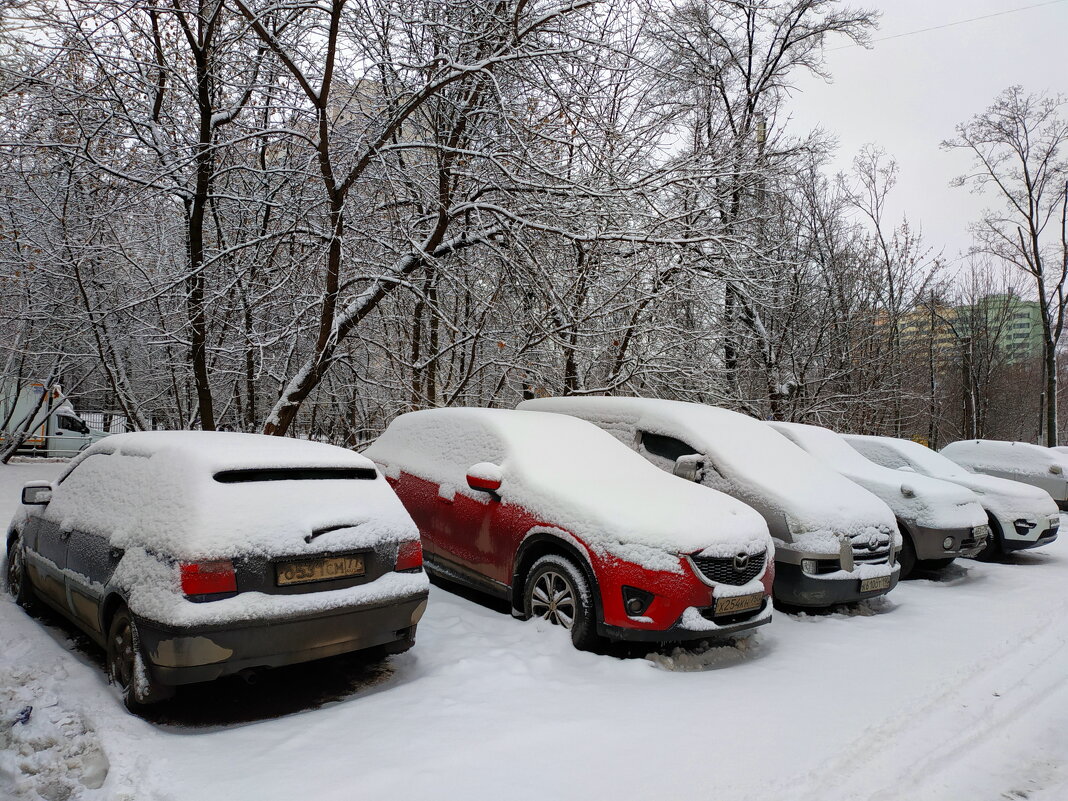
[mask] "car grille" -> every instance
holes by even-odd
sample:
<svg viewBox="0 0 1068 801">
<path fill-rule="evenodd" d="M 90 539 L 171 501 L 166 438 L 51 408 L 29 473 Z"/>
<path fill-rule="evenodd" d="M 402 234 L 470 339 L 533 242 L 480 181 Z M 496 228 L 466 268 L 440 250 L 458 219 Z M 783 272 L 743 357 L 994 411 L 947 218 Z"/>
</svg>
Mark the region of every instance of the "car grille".
<svg viewBox="0 0 1068 801">
<path fill-rule="evenodd" d="M 882 564 L 888 561 L 890 552 L 890 535 L 880 535 L 876 546 L 873 550 L 870 546 L 870 535 L 861 534 L 851 539 L 851 547 L 854 563 L 873 564 Z"/>
<path fill-rule="evenodd" d="M 690 556 L 690 560 L 700 573 L 710 581 L 717 583 L 736 586 L 746 584 L 761 574 L 764 568 L 766 557 L 766 552 L 762 551 L 756 554 L 749 555 L 745 565 L 740 568 L 736 567 L 736 556 L 726 557 L 712 557 Z"/>
</svg>

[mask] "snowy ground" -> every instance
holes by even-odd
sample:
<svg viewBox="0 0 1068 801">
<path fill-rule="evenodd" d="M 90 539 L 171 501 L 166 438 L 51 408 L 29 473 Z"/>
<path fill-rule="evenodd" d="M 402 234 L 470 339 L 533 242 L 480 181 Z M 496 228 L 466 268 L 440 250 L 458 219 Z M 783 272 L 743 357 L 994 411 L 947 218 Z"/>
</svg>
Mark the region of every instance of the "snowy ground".
<svg viewBox="0 0 1068 801">
<path fill-rule="evenodd" d="M 1068 539 L 995 566 L 966 562 L 942 580 L 906 581 L 886 599 L 846 614 L 812 617 L 777 614 L 772 624 L 738 646 L 620 658 L 575 652 L 561 631 L 523 622 L 434 586 L 415 650 L 381 663 L 346 657 L 269 673 L 252 688 L 237 680 L 188 691 L 150 722 L 126 715 L 100 668 L 100 656 L 55 617 L 30 618 L 5 596 L 0 601 L 0 799 L 242 800 L 246 799 L 621 798 L 772 799 L 776 801 L 1018 799 L 1061 801 L 1068 793 L 1068 546 Z M 7 521 L 23 481 L 53 476 L 60 464 L 0 466 L 0 517 Z"/>
</svg>

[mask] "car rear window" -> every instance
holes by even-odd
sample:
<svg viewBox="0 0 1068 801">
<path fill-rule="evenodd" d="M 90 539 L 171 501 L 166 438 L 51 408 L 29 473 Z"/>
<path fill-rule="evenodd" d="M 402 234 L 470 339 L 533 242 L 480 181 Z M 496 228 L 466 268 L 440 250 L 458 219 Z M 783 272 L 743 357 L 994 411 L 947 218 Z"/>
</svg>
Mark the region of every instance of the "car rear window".
<svg viewBox="0 0 1068 801">
<path fill-rule="evenodd" d="M 236 483 L 303 480 L 374 480 L 378 474 L 372 467 L 336 468 L 303 467 L 301 468 L 256 468 L 225 470 L 214 474 L 214 480 L 221 483 Z"/>
</svg>

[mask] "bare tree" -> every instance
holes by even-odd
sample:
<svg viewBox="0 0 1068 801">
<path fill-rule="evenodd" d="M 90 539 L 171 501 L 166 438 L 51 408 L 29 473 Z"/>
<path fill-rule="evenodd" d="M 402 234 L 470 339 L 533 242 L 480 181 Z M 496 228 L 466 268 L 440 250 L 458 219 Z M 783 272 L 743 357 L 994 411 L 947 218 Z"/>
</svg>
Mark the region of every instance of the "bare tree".
<svg viewBox="0 0 1068 801">
<path fill-rule="evenodd" d="M 995 195 L 1002 203 L 1002 209 L 988 212 L 974 227 L 976 251 L 992 255 L 1031 276 L 1042 311 L 1044 380 L 1045 440 L 1050 447 L 1058 443 L 1057 397 L 1058 393 L 1057 347 L 1064 328 L 1066 303 L 1065 285 L 1068 274 L 1068 120 L 1062 116 L 1063 98 L 1025 92 L 1018 86 L 1003 91 L 986 111 L 957 126 L 957 136 L 943 143 L 944 148 L 963 149 L 973 156 L 975 170 L 957 179 L 956 184 Z"/>
</svg>

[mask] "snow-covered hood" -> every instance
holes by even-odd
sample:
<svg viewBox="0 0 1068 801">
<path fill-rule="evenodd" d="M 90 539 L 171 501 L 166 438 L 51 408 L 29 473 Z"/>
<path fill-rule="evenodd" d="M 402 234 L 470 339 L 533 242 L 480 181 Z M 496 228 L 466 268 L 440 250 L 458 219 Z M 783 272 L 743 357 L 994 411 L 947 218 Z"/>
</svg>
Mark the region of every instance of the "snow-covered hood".
<svg viewBox="0 0 1068 801">
<path fill-rule="evenodd" d="M 771 422 L 767 423 L 850 480 L 870 491 L 886 503 L 897 517 L 924 527 L 947 529 L 971 528 L 986 523 L 987 517 L 975 493 L 959 485 L 915 473 L 886 468 L 868 460 L 855 450 L 838 434 L 823 427 L 793 423 Z"/>
<path fill-rule="evenodd" d="M 726 409 L 685 402 L 627 397 L 540 398 L 519 404 L 521 409 L 562 413 L 585 419 L 629 442 L 635 429 L 682 440 L 708 459 L 704 482 L 753 507 L 763 515 L 773 535 L 783 540 L 822 541 L 827 549 L 838 550 L 838 536 L 868 536 L 873 531 L 889 532 L 897 529 L 893 512 L 880 499 L 828 467 L 760 421 Z M 648 459 L 669 472 L 673 466 L 660 457 L 646 453 Z"/>
<path fill-rule="evenodd" d="M 1056 504 L 1047 492 L 1034 486 L 1020 482 L 968 471 L 953 461 L 919 443 L 897 438 L 876 436 L 842 435 L 847 442 L 869 460 L 907 476 L 913 474 L 906 467 L 926 476 L 959 485 L 976 493 L 982 506 L 1002 520 L 1011 520 L 1056 515 Z"/>
<path fill-rule="evenodd" d="M 487 503 L 487 495 L 467 488 L 467 469 L 487 461 L 501 468 L 500 500 L 524 508 L 547 526 L 562 528 L 584 541 L 590 548 L 650 567 L 676 570 L 678 560 L 670 554 L 701 552 L 705 555 L 726 555 L 742 551 L 753 553 L 772 547 L 766 523 L 758 513 L 731 497 L 669 476 L 590 423 L 564 416 L 537 412 L 494 409 L 435 409 L 400 415 L 365 453 L 393 476 L 402 471 L 439 485 L 444 493 L 458 492 Z"/>
<path fill-rule="evenodd" d="M 291 468 L 361 468 L 369 475 L 375 465 L 358 454 L 326 444 L 255 435 L 212 432 L 147 432 L 111 436 L 97 443 L 72 462 L 42 515 L 64 526 L 107 534 L 115 546 L 128 549 L 138 547 L 183 559 L 225 558 L 253 554 L 272 556 L 366 547 L 419 537 L 417 529 L 382 475 L 364 479 L 302 480 L 255 480 L 224 483 L 214 477 L 222 471 Z M 305 538 L 324 529 L 335 529 L 308 543 Z"/>
<path fill-rule="evenodd" d="M 1029 518 L 1037 516 L 1055 516 L 1058 512 L 1057 505 L 1049 494 L 1042 489 L 1013 480 L 962 471 L 959 475 L 943 479 L 964 487 L 976 493 L 982 505 L 999 518 L 1008 519 Z"/>
</svg>

